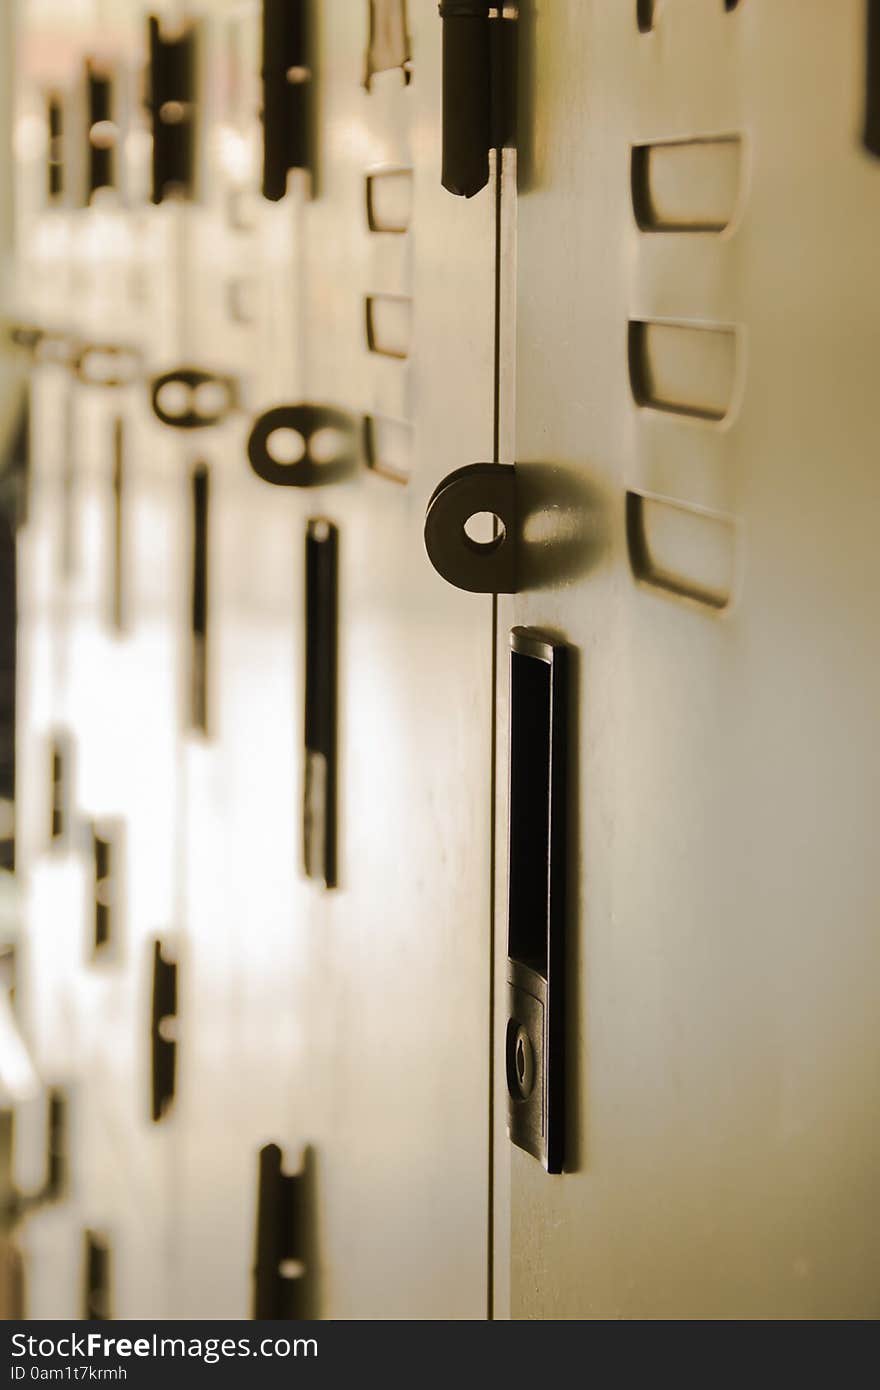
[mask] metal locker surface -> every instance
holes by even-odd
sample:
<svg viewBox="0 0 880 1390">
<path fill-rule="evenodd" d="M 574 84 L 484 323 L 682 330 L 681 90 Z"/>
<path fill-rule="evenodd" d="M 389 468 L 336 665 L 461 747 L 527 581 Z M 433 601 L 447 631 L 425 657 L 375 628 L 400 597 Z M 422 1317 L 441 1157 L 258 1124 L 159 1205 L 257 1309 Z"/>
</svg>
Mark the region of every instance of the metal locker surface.
<svg viewBox="0 0 880 1390">
<path fill-rule="evenodd" d="M 521 517 L 520 594 L 499 599 L 498 904 L 504 906 L 507 634 L 514 623 L 549 631 L 572 647 L 572 707 L 566 1172 L 554 1177 L 505 1139 L 506 1085 L 500 1069 L 496 1086 L 496 1292 L 498 1312 L 520 1317 L 868 1317 L 876 1315 L 880 1243 L 872 1221 L 877 1167 L 877 741 L 875 363 L 880 172 L 860 146 L 865 6 L 852 2 L 666 0 L 640 31 L 647 7 L 596 0 L 523 5 L 517 207 L 505 229 L 502 457 L 516 458 Z M 497 980 L 503 980 L 506 931 L 497 923 Z M 505 1018 L 497 1011 L 495 1056 L 501 1061 Z"/>
</svg>

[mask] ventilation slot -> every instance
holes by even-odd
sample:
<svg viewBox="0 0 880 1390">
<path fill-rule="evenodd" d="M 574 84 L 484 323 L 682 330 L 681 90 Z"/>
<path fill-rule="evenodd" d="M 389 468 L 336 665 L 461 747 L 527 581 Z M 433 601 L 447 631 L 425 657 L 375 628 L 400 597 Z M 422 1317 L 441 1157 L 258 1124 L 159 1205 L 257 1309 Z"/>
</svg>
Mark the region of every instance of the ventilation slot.
<svg viewBox="0 0 880 1390">
<path fill-rule="evenodd" d="M 632 150 L 631 172 L 633 209 L 638 226 L 645 231 L 722 232 L 733 219 L 738 199 L 741 175 L 741 141 L 737 136 L 724 138 L 639 145 Z"/>
<path fill-rule="evenodd" d="M 376 172 L 368 176 L 366 182 L 366 191 L 368 224 L 371 231 L 399 234 L 405 233 L 409 228 L 412 216 L 413 194 L 412 171 L 405 169 Z"/>
<path fill-rule="evenodd" d="M 632 393 L 637 405 L 712 421 L 720 421 L 728 414 L 733 396 L 736 368 L 736 334 L 732 328 L 636 321 L 631 321 L 629 328 L 629 362 Z"/>
<path fill-rule="evenodd" d="M 413 439 L 413 427 L 407 423 L 382 416 L 373 415 L 365 417 L 364 425 L 365 453 L 368 468 L 394 482 L 407 483 L 412 467 Z"/>
<path fill-rule="evenodd" d="M 411 327 L 411 300 L 403 296 L 373 295 L 366 298 L 366 330 L 369 350 L 374 353 L 398 359 L 407 359 L 410 349 Z"/>
<path fill-rule="evenodd" d="M 629 491 L 626 501 L 626 523 L 629 554 L 633 574 L 640 582 L 717 610 L 725 608 L 730 602 L 735 574 L 735 526 L 729 518 L 698 511 L 682 504 L 647 497 Z"/>
</svg>

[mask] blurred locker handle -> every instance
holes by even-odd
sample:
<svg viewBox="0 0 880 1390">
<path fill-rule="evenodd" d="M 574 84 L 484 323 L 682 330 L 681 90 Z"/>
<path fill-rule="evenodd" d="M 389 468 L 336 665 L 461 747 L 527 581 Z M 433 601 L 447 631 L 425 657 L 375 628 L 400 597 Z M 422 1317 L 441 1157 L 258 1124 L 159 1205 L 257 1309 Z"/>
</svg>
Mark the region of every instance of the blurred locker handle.
<svg viewBox="0 0 880 1390">
<path fill-rule="evenodd" d="M 283 1173 L 281 1148 L 275 1144 L 267 1144 L 260 1150 L 254 1276 L 253 1318 L 259 1320 L 301 1318 L 310 1316 L 310 1249 L 309 1212 L 312 1159 L 311 1151 L 307 1149 L 301 1171 L 293 1174 Z"/>
<path fill-rule="evenodd" d="M 471 198 L 489 183 L 489 152 L 512 142 L 512 99 L 514 94 L 513 67 L 515 25 L 505 15 L 503 5 L 493 5 L 483 0 L 441 0 L 439 11 L 443 26 L 442 55 L 442 184 L 451 194 Z"/>
<path fill-rule="evenodd" d="M 288 174 L 291 169 L 311 170 L 312 70 L 308 16 L 309 0 L 263 0 L 262 48 L 263 196 L 269 201 L 279 201 L 286 194 Z"/>
<path fill-rule="evenodd" d="M 867 0 L 866 23 L 866 82 L 863 141 L 866 149 L 875 156 L 880 157 L 880 0 Z"/>
<path fill-rule="evenodd" d="M 191 196 L 194 181 L 196 30 L 190 26 L 177 33 L 165 32 L 157 16 L 149 16 L 150 73 L 148 107 L 151 116 L 153 140 L 151 201 L 158 205 L 171 193 Z"/>
<path fill-rule="evenodd" d="M 154 943 L 151 1013 L 151 1117 L 154 1122 L 162 1121 L 175 1095 L 177 1042 L 175 1028 L 178 1006 L 177 962 L 164 959 L 162 942 L 157 939 Z"/>
</svg>

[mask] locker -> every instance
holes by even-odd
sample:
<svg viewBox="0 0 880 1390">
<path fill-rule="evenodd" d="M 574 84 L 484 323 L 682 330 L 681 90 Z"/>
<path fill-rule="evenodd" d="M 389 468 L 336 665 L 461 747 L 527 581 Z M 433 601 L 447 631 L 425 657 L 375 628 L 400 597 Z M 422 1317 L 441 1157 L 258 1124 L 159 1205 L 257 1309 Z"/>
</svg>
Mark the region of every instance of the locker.
<svg viewBox="0 0 880 1390">
<path fill-rule="evenodd" d="M 8 143 L 14 168 L 0 195 L 4 269 L 0 435 L 13 438 L 27 379 L 28 506 L 18 529 L 15 850 L 14 1020 L 40 1085 L 0 1111 L 0 1183 L 14 1196 L 0 1259 L 7 1302 L 38 1318 L 819 1318 L 875 1316 L 878 1251 L 870 1220 L 876 1162 L 877 881 L 870 849 L 876 799 L 872 375 L 877 306 L 877 6 L 870 0 L 570 0 L 502 6 L 421 0 L 17 0 Z"/>
<path fill-rule="evenodd" d="M 506 728 L 505 648 L 513 625 L 550 630 L 572 650 L 566 1153 L 564 1174 L 553 1177 L 507 1139 L 502 1012 L 496 1011 L 496 1297 L 499 1314 L 527 1317 L 869 1317 L 877 1314 L 877 1244 L 866 1216 L 876 1192 L 877 881 L 869 846 L 878 771 L 871 723 L 877 690 L 871 524 L 878 503 L 869 371 L 878 305 L 873 260 L 880 182 L 862 145 L 864 6 L 675 0 L 654 6 L 586 2 L 521 7 L 526 68 L 520 87 L 517 199 L 505 202 L 503 457 L 517 460 L 521 591 L 498 599 L 498 728 Z M 499 740 L 497 897 L 505 902 L 507 749 Z M 506 963 L 500 919 L 496 927 L 496 999 Z"/>
</svg>

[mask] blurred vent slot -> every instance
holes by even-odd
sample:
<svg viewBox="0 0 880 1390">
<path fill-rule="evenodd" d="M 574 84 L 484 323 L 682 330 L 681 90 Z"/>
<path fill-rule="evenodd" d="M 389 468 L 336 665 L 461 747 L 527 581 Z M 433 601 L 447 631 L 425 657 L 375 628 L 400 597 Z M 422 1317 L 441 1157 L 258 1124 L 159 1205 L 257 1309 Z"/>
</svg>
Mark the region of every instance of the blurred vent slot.
<svg viewBox="0 0 880 1390">
<path fill-rule="evenodd" d="M 730 601 L 735 575 L 735 526 L 729 518 L 697 511 L 682 504 L 654 499 L 629 491 L 626 501 L 627 539 L 631 566 L 636 579 L 651 586 L 718 610 L 725 608 Z"/>
<path fill-rule="evenodd" d="M 633 149 L 631 170 L 633 207 L 637 223 L 642 230 L 655 232 L 668 231 L 721 232 L 731 223 L 737 203 L 741 178 L 742 148 L 739 137 L 722 138 L 640 145 Z"/>
<path fill-rule="evenodd" d="M 192 544 L 190 717 L 191 728 L 207 733 L 208 721 L 207 683 L 208 655 L 208 586 L 209 508 L 210 476 L 207 466 L 201 463 L 192 472 Z"/>
<path fill-rule="evenodd" d="M 369 40 L 366 61 L 365 86 L 370 89 L 373 77 L 378 73 L 396 69 L 402 70 L 405 84 L 411 80 L 412 70 L 411 51 L 407 20 L 406 0 L 370 0 L 369 29 Z"/>
<path fill-rule="evenodd" d="M 383 171 L 368 175 L 366 183 L 368 224 L 371 231 L 401 234 L 407 231 L 411 222 L 413 202 L 413 181 L 411 169 Z"/>
<path fill-rule="evenodd" d="M 413 448 L 413 427 L 407 423 L 382 416 L 370 415 L 365 417 L 365 454 L 368 467 L 375 472 L 396 482 L 405 483 L 409 480 L 412 468 Z"/>
<path fill-rule="evenodd" d="M 653 29 L 654 25 L 655 0 L 636 0 L 636 20 L 639 31 L 643 33 L 649 32 Z"/>
<path fill-rule="evenodd" d="M 629 362 L 632 393 L 638 405 L 714 421 L 722 420 L 729 411 L 734 389 L 736 368 L 736 334 L 732 328 L 636 321 L 631 321 L 629 327 Z"/>
<path fill-rule="evenodd" d="M 83 1318 L 88 1321 L 95 1320 L 109 1320 L 111 1316 L 111 1253 L 109 1243 L 105 1237 L 92 1230 L 85 1231 Z"/>
<path fill-rule="evenodd" d="M 369 350 L 377 354 L 405 360 L 409 355 L 411 334 L 411 300 L 405 297 L 385 295 L 373 295 L 366 298 L 366 327 Z"/>
<path fill-rule="evenodd" d="M 866 33 L 866 42 L 864 144 L 866 149 L 875 156 L 880 157 L 880 0 L 867 0 Z"/>
</svg>

